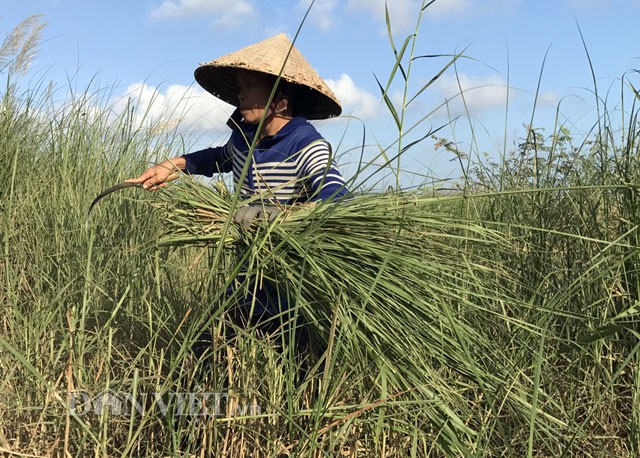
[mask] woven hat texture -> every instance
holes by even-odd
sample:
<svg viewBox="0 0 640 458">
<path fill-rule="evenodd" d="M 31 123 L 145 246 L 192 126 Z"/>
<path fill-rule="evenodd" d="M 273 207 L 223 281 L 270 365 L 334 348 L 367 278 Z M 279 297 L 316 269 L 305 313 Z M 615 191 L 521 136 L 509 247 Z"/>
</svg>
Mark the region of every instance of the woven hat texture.
<svg viewBox="0 0 640 458">
<path fill-rule="evenodd" d="M 335 95 L 313 68 L 285 35 L 281 33 L 265 40 L 241 49 L 199 66 L 195 71 L 195 79 L 204 89 L 224 101 L 237 107 L 239 88 L 236 81 L 236 70 L 241 69 L 257 71 L 277 76 L 281 73 L 281 79 L 299 86 L 295 100 L 297 111 L 309 119 L 323 119 L 341 115 L 341 106 Z"/>
</svg>

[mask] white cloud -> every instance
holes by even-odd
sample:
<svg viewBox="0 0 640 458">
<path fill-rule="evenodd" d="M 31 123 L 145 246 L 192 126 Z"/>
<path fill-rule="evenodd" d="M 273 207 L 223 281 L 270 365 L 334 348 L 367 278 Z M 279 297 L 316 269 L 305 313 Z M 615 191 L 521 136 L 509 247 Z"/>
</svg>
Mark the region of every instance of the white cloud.
<svg viewBox="0 0 640 458">
<path fill-rule="evenodd" d="M 198 16 L 203 15 L 211 15 L 215 16 L 214 24 L 223 27 L 233 27 L 246 22 L 247 19 L 255 15 L 256 12 L 252 4 L 246 0 L 165 0 L 157 7 L 152 10 L 150 14 L 153 19 L 159 20 Z"/>
<path fill-rule="evenodd" d="M 560 95 L 557 92 L 553 91 L 548 91 L 544 93 L 539 95 L 539 100 L 544 103 L 548 104 L 552 106 L 556 106 L 560 103 L 561 99 Z"/>
<path fill-rule="evenodd" d="M 197 86 L 171 85 L 163 89 L 151 86 L 143 82 L 138 82 L 129 86 L 123 95 L 116 98 L 112 103 L 114 114 L 122 114 L 124 110 L 134 108 L 134 124 L 143 128 L 160 129 L 176 129 L 183 134 L 204 137 L 212 142 L 225 136 L 230 132 L 226 124 L 228 117 L 234 108 L 216 98 Z M 326 81 L 341 102 L 344 114 L 365 118 L 373 116 L 379 107 L 379 101 L 375 96 L 355 84 L 348 75 L 342 74 L 338 80 L 327 79 Z"/>
<path fill-rule="evenodd" d="M 473 77 L 463 74 L 455 75 L 444 75 L 436 81 L 435 86 L 447 102 L 448 110 L 452 116 L 467 114 L 475 116 L 485 110 L 495 108 L 504 108 L 507 102 L 508 90 L 506 82 L 501 78 L 496 76 L 480 77 Z"/>
<path fill-rule="evenodd" d="M 315 24 L 319 28 L 323 30 L 330 29 L 333 25 L 334 22 L 333 13 L 339 2 L 338 0 L 316 0 L 309 13 L 309 20 Z M 306 12 L 311 3 L 311 0 L 297 0 L 296 9 Z"/>
<path fill-rule="evenodd" d="M 124 94 L 115 100 L 113 105 L 115 113 L 120 113 L 129 106 L 135 107 L 134 114 L 136 124 L 147 128 L 170 129 L 177 127 L 181 133 L 200 135 L 205 135 L 212 138 L 230 132 L 225 124 L 233 108 L 201 89 L 193 86 L 173 85 L 169 86 L 163 91 L 139 81 L 129 86 Z"/>
<path fill-rule="evenodd" d="M 351 77 L 346 74 L 342 74 L 338 80 L 327 79 L 325 80 L 328 85 L 334 92 L 342 104 L 344 115 L 350 115 L 362 118 L 372 117 L 377 111 L 379 104 L 379 100 L 373 95 L 362 88 L 356 86 Z"/>
</svg>

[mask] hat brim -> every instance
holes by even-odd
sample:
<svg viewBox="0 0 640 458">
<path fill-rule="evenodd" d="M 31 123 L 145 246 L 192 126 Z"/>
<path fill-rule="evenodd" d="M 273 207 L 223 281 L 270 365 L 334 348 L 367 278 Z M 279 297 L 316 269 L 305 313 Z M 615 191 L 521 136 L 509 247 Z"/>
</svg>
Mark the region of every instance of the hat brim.
<svg viewBox="0 0 640 458">
<path fill-rule="evenodd" d="M 232 66 L 227 66 L 210 63 L 199 66 L 194 73 L 195 80 L 207 91 L 225 102 L 237 107 L 239 90 L 236 78 L 236 71 L 245 67 L 240 65 Z M 298 83 L 281 74 L 281 79 L 294 84 L 300 89 L 295 92 L 294 103 L 299 114 L 310 120 L 324 119 L 339 116 L 342 111 L 340 104 L 334 99 L 314 88 Z M 244 68 L 247 70 L 277 76 L 267 72 L 263 72 L 250 68 Z"/>
</svg>

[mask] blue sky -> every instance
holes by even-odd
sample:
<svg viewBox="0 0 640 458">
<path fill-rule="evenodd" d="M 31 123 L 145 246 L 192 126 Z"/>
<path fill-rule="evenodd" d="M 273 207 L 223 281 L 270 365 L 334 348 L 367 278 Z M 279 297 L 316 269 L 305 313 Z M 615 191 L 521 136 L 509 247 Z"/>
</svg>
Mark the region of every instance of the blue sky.
<svg viewBox="0 0 640 458">
<path fill-rule="evenodd" d="M 407 126 L 428 115 L 406 139 L 417 138 L 461 114 L 455 123 L 437 134 L 457 143 L 460 150 L 495 155 L 511 147 L 536 108 L 533 124 L 551 131 L 556 110 L 560 106 L 560 119 L 580 137 L 596 120 L 592 75 L 579 30 L 583 35 L 601 94 L 610 93 L 610 110 L 618 106 L 622 75 L 640 67 L 636 30 L 640 0 L 436 0 L 422 15 L 414 55 L 454 54 L 466 50 L 462 58 L 406 109 Z M 195 85 L 192 72 L 199 64 L 281 32 L 293 37 L 310 0 L 106 0 L 0 0 L 0 31 L 5 37 L 14 26 L 32 14 L 43 14 L 47 23 L 38 53 L 27 76 L 32 81 L 53 80 L 62 92 L 72 86 L 77 92 L 95 86 L 110 88 L 110 101 L 117 108 L 126 97 L 134 99 L 141 112 L 150 108 L 152 114 L 180 113 L 182 131 L 192 136 L 192 150 L 225 140 L 224 122 L 230 109 Z M 295 44 L 341 99 L 345 114 L 359 118 L 355 123 L 348 116 L 316 124 L 336 148 L 345 169 L 351 170 L 358 155 L 354 150 L 361 142 L 363 124 L 366 128 L 366 145 L 391 146 L 398 135 L 385 104 L 381 104 L 376 78 L 385 83 L 395 61 L 386 32 L 383 0 L 316 0 Z M 460 171 L 452 156 L 429 138 L 410 151 L 401 166 L 407 170 L 402 179 L 408 186 L 420 182 L 423 175 L 439 178 L 456 177 Z M 394 37 L 398 46 L 415 30 L 421 1 L 390 0 L 389 9 Z M 410 73 L 410 97 L 450 61 L 447 57 L 416 59 Z M 397 107 L 401 105 L 403 86 L 397 79 L 390 92 Z M 626 76 L 636 87 L 640 78 L 631 73 Z M 538 103 L 533 103 L 539 77 L 541 81 Z M 461 88 L 467 108 L 466 113 L 461 104 Z"/>
</svg>

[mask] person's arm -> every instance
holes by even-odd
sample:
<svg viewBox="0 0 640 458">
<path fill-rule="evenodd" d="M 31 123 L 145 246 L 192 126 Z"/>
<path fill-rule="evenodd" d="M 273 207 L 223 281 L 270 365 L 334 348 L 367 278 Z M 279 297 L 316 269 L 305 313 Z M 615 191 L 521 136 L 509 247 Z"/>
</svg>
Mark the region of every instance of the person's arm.
<svg viewBox="0 0 640 458">
<path fill-rule="evenodd" d="M 182 170 L 189 174 L 198 175 L 202 175 L 210 177 L 217 173 L 232 172 L 232 162 L 230 159 L 232 149 L 230 141 L 225 146 L 211 147 L 181 156 L 184 160 L 184 167 Z"/>
<path fill-rule="evenodd" d="M 306 207 L 315 207 L 319 201 L 337 199 L 349 193 L 345 182 L 335 163 L 331 158 L 331 151 L 330 146 L 326 141 L 322 140 L 312 143 L 302 151 L 300 159 L 299 178 L 304 180 L 311 195 L 309 200 L 300 204 Z M 234 216 L 234 221 L 249 229 L 254 221 L 263 219 L 269 222 L 275 221 L 282 213 L 282 208 L 278 205 L 252 204 L 240 207 Z M 284 217 L 286 218 L 286 211 Z"/>
<path fill-rule="evenodd" d="M 184 156 L 179 156 L 162 162 L 151 167 L 146 170 L 138 177 L 126 180 L 128 182 L 142 184 L 143 189 L 153 191 L 165 186 L 166 186 L 167 182 L 177 179 L 179 176 L 181 171 L 184 171 L 186 167 L 186 160 Z"/>
<path fill-rule="evenodd" d="M 231 161 L 227 159 L 231 147 L 228 142 L 226 146 L 212 147 L 166 160 L 147 169 L 138 177 L 127 180 L 126 181 L 134 183 L 142 183 L 142 187 L 146 190 L 153 191 L 165 186 L 168 182 L 178 178 L 181 172 L 185 172 L 189 174 L 200 175 L 211 177 L 214 173 L 227 172 L 231 171 Z"/>
<path fill-rule="evenodd" d="M 348 193 L 345 181 L 332 157 L 331 149 L 329 144 L 324 140 L 313 143 L 303 152 L 301 172 L 301 176 L 306 182 L 311 195 L 310 202 L 315 202 L 330 199 L 336 199 L 341 197 Z"/>
</svg>

